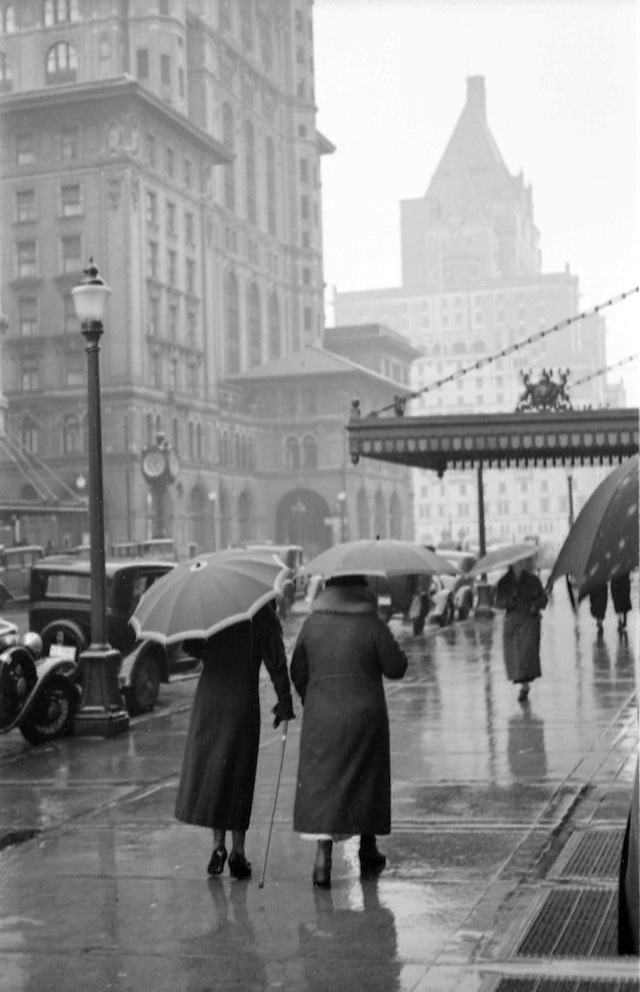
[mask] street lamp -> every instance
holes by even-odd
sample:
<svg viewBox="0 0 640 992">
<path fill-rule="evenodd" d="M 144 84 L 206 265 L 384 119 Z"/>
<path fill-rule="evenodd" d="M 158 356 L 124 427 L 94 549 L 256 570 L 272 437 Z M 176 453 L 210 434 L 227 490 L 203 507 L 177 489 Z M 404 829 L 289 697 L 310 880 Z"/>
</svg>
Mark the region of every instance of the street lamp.
<svg viewBox="0 0 640 992">
<path fill-rule="evenodd" d="M 83 679 L 83 693 L 80 707 L 74 721 L 74 733 L 84 735 L 111 737 L 128 730 L 129 719 L 123 708 L 118 682 L 119 652 L 111 648 L 107 639 L 103 473 L 99 362 L 100 340 L 103 333 L 103 319 L 111 292 L 100 276 L 91 258 L 82 280 L 72 291 L 75 310 L 81 325 L 81 331 L 87 342 L 88 381 L 89 511 L 91 585 L 91 645 L 80 657 Z"/>
<path fill-rule="evenodd" d="M 343 491 L 338 493 L 336 498 L 338 503 L 340 515 L 340 539 L 341 543 L 345 543 L 345 518 L 347 494 Z"/>
<path fill-rule="evenodd" d="M 216 515 L 217 493 L 216 491 L 212 490 L 208 492 L 208 498 L 211 508 L 213 527 L 213 550 L 215 551 L 217 547 L 216 530 Z"/>
</svg>

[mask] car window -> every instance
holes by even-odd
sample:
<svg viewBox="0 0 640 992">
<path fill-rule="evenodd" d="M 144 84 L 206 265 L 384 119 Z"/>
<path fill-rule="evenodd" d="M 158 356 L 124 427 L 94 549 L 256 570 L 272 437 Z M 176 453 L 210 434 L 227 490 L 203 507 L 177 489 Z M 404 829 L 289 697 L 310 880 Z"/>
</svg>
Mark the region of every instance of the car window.
<svg viewBox="0 0 640 992">
<path fill-rule="evenodd" d="M 51 573 L 47 576 L 45 593 L 46 597 L 65 597 L 89 599 L 91 594 L 91 580 L 88 574 Z"/>
</svg>

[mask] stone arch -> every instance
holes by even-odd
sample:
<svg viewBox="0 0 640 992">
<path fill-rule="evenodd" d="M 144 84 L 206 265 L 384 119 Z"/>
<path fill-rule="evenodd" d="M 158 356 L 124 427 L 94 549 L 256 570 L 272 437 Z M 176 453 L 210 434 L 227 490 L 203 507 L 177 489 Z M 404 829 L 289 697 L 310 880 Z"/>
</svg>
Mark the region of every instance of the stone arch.
<svg viewBox="0 0 640 992">
<path fill-rule="evenodd" d="M 326 500 L 313 490 L 298 488 L 284 495 L 276 510 L 276 543 L 281 544 L 297 544 L 302 546 L 307 560 L 331 546 L 333 538 L 333 531 L 331 525 L 326 523 L 332 513 Z"/>
</svg>

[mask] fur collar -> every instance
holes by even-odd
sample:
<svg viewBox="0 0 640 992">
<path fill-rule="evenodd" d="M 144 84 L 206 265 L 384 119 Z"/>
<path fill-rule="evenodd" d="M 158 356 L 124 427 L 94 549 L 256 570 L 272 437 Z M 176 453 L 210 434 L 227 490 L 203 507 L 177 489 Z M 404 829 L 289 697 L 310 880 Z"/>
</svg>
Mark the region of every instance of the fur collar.
<svg viewBox="0 0 640 992">
<path fill-rule="evenodd" d="M 323 590 L 314 601 L 311 607 L 311 612 L 350 614 L 377 614 L 377 599 L 371 591 L 363 587 L 330 586 Z"/>
</svg>

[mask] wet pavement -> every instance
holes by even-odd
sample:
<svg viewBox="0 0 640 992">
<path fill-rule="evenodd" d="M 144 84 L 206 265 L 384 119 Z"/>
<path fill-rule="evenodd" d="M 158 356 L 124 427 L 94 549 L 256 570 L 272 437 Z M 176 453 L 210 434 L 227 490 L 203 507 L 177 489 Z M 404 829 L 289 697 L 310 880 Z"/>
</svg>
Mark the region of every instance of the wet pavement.
<svg viewBox="0 0 640 992">
<path fill-rule="evenodd" d="M 268 718 L 275 697 L 267 677 L 262 679 L 263 725 L 252 825 L 246 840 L 255 875 L 249 883 L 205 876 L 212 843 L 210 832 L 176 823 L 173 806 L 195 682 L 189 679 L 165 688 L 156 713 L 132 720 L 130 734 L 110 740 L 72 738 L 34 749 L 16 732 L 0 737 L 0 992 L 194 992 L 238 990 L 417 992 L 490 992 L 511 976 L 616 978 L 619 988 L 638 988 L 638 959 L 540 956 L 524 959 L 513 950 L 539 900 L 563 883 L 554 881 L 554 866 L 569 844 L 592 832 L 621 829 L 626 819 L 637 746 L 637 619 L 634 613 L 626 640 L 619 639 L 614 615 L 608 616 L 600 643 L 586 605 L 574 616 L 560 584 L 543 618 L 542 679 L 533 684 L 528 706 L 517 703 L 517 689 L 505 680 L 501 648 L 502 616 L 431 629 L 417 639 L 398 621 L 391 627 L 411 657 L 405 680 L 387 685 L 392 751 L 392 835 L 379 841 L 389 864 L 378 880 L 360 880 L 356 839 L 334 846 L 333 889 L 314 890 L 310 880 L 315 847 L 292 832 L 292 810 L 301 719 L 290 723 L 264 888 L 259 887 L 282 747 L 281 732 L 272 730 Z M 304 615 L 286 621 L 286 637 L 291 647 Z"/>
</svg>

